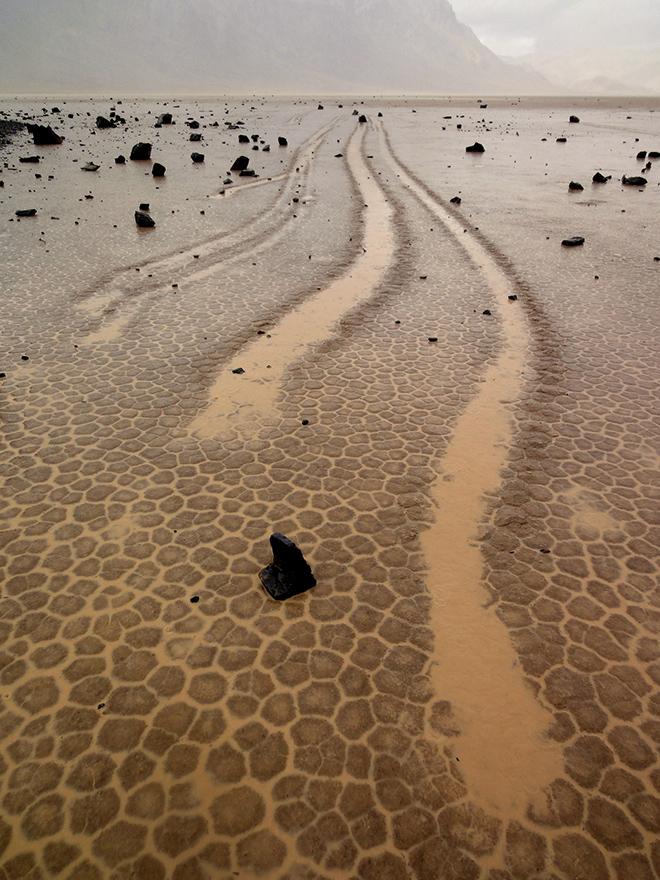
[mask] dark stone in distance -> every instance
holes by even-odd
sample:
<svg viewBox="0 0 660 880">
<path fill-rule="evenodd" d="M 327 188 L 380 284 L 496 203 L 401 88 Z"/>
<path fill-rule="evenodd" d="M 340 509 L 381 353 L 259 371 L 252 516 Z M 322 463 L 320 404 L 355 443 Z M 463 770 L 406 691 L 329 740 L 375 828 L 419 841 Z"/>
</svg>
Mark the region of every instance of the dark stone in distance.
<svg viewBox="0 0 660 880">
<path fill-rule="evenodd" d="M 137 210 L 134 215 L 137 226 L 143 228 L 152 228 L 156 226 L 155 222 L 151 216 L 143 211 Z"/>
<path fill-rule="evenodd" d="M 579 183 L 572 180 L 569 184 L 569 191 L 583 191 L 584 187 Z"/>
<path fill-rule="evenodd" d="M 571 123 L 575 124 L 580 122 L 580 118 L 574 115 L 569 116 L 569 123 Z"/>
<path fill-rule="evenodd" d="M 473 145 L 466 147 L 466 152 L 473 153 L 485 153 L 485 148 L 480 142 L 475 142 Z"/>
<path fill-rule="evenodd" d="M 115 159 L 115 164 L 125 164 L 126 160 L 124 156 L 120 154 Z"/>
<path fill-rule="evenodd" d="M 142 161 L 149 160 L 151 157 L 152 144 L 140 142 L 133 146 L 130 156 L 130 160 Z"/>
<path fill-rule="evenodd" d="M 200 142 L 202 139 L 202 134 L 199 132 L 191 132 L 189 140 L 192 142 Z"/>
<path fill-rule="evenodd" d="M 171 113 L 166 112 L 162 114 L 158 117 L 157 124 L 161 125 L 171 125 L 173 117 Z"/>
<path fill-rule="evenodd" d="M 165 175 L 166 171 L 166 167 L 160 163 L 155 162 L 152 167 L 152 175 L 155 177 L 161 177 Z"/>
<path fill-rule="evenodd" d="M 582 246 L 585 241 L 584 237 L 578 236 L 574 236 L 562 240 L 562 245 L 566 247 L 573 247 Z"/>
<path fill-rule="evenodd" d="M 288 145 L 288 141 L 286 137 L 280 136 L 278 138 L 278 143 L 280 147 L 287 147 Z"/>
<path fill-rule="evenodd" d="M 148 212 L 150 209 L 150 204 L 148 203 L 140 203 L 139 208 L 140 211 L 144 211 Z"/>
<path fill-rule="evenodd" d="M 641 187 L 646 186 L 648 182 L 646 178 L 640 176 L 636 176 L 628 177 L 624 175 L 621 181 L 623 185 L 635 186 L 639 186 Z"/>
<path fill-rule="evenodd" d="M 234 162 L 230 170 L 233 171 L 243 171 L 247 169 L 250 161 L 249 157 L 239 156 Z"/>
<path fill-rule="evenodd" d="M 191 155 L 192 162 L 195 163 L 203 163 L 204 161 L 204 154 L 193 152 Z"/>
<path fill-rule="evenodd" d="M 459 205 L 463 202 L 460 196 L 455 196 L 450 199 L 450 203 L 452 204 Z"/>
<path fill-rule="evenodd" d="M 22 163 L 39 163 L 40 159 L 39 156 L 27 156 L 25 157 L 19 157 L 19 162 Z"/>
<path fill-rule="evenodd" d="M 33 208 L 34 209 L 27 209 L 17 210 L 14 214 L 18 217 L 31 217 L 37 215 L 37 210 Z"/>
<path fill-rule="evenodd" d="M 607 183 L 611 179 L 611 175 L 605 176 L 600 172 L 596 172 L 592 178 L 592 182 L 602 184 Z"/>
<path fill-rule="evenodd" d="M 28 123 L 26 127 L 33 137 L 33 143 L 36 145 L 58 145 L 63 142 L 64 137 L 59 135 L 53 130 L 51 126 L 44 126 L 36 124 L 30 124 Z"/>
<path fill-rule="evenodd" d="M 273 562 L 260 571 L 259 576 L 265 590 L 271 598 L 280 601 L 293 597 L 307 591 L 316 585 L 316 580 L 300 549 L 288 538 L 280 533 L 273 533 L 270 538 L 270 542 L 273 555 Z"/>
<path fill-rule="evenodd" d="M 359 124 L 365 124 L 367 123 L 367 119 L 366 115 L 363 114 L 359 116 Z"/>
<path fill-rule="evenodd" d="M 105 129 L 114 128 L 116 124 L 114 121 L 110 120 L 103 116 L 100 115 L 96 117 L 96 127 L 99 129 Z"/>
</svg>

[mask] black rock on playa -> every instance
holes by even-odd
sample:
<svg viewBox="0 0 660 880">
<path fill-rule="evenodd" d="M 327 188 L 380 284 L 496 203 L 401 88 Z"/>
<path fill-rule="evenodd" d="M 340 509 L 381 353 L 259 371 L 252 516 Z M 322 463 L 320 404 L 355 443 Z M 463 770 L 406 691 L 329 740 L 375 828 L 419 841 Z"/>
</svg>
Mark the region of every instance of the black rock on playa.
<svg viewBox="0 0 660 880">
<path fill-rule="evenodd" d="M 485 153 L 485 148 L 480 142 L 475 142 L 473 145 L 466 147 L 466 152 L 471 153 Z"/>
<path fill-rule="evenodd" d="M 273 555 L 273 562 L 260 571 L 259 575 L 262 585 L 270 597 L 278 601 L 282 601 L 300 594 L 314 587 L 316 582 L 311 570 L 302 553 L 295 543 L 281 533 L 273 533 L 270 538 L 270 542 Z"/>
<path fill-rule="evenodd" d="M 562 240 L 562 246 L 567 247 L 575 247 L 582 246 L 585 241 L 584 237 L 580 236 L 574 236 Z"/>
<path fill-rule="evenodd" d="M 145 161 L 151 159 L 152 144 L 140 142 L 133 146 L 130 156 L 130 159 L 136 161 Z"/>
<path fill-rule="evenodd" d="M 152 217 L 144 211 L 140 210 L 136 210 L 134 215 L 135 221 L 138 227 L 143 228 L 154 228 L 156 224 Z"/>
<path fill-rule="evenodd" d="M 36 145 L 59 145 L 63 142 L 64 137 L 59 135 L 53 130 L 51 126 L 44 126 L 37 124 L 27 124 L 27 128 L 33 137 L 33 143 Z"/>
</svg>

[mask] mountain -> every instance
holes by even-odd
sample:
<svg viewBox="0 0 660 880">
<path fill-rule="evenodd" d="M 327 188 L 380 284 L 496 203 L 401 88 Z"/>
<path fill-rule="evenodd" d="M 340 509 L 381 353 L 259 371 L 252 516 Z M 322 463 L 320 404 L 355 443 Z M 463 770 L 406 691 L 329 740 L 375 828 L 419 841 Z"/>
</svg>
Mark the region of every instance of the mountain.
<svg viewBox="0 0 660 880">
<path fill-rule="evenodd" d="M 91 3 L 87 0 L 2 0 L 2 27 L 0 31 L 0 86 L 4 93 L 295 93 L 505 93 L 550 92 L 551 88 L 541 75 L 506 63 L 483 45 L 469 28 L 458 21 L 448 0 L 201 0 L 115 0 L 111 3 Z"/>
<path fill-rule="evenodd" d="M 578 51 L 531 54 L 519 59 L 529 69 L 535 70 L 562 87 L 578 94 L 660 94 L 660 45 L 648 47 L 631 47 L 623 45 L 618 47 L 598 48 L 586 48 Z"/>
</svg>

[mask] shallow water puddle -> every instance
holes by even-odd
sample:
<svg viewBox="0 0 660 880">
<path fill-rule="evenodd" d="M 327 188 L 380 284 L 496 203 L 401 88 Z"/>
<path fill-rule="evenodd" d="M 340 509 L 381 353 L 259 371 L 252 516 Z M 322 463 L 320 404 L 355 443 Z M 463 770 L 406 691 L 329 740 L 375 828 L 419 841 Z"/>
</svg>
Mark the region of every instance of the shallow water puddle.
<svg viewBox="0 0 660 880">
<path fill-rule="evenodd" d="M 451 233 L 482 272 L 492 294 L 493 304 L 502 321 L 503 345 L 497 360 L 487 369 L 477 394 L 459 417 L 431 493 L 438 513 L 435 524 L 422 535 L 422 545 L 428 564 L 427 582 L 432 596 L 432 623 L 436 635 L 435 662 L 432 674 L 438 696 L 451 702 L 460 731 L 453 747 L 472 796 L 486 808 L 508 816 L 522 816 L 540 791 L 564 770 L 560 747 L 545 736 L 553 717 L 538 702 L 527 684 L 504 623 L 487 607 L 488 597 L 482 585 L 482 559 L 476 536 L 486 509 L 486 497 L 498 489 L 512 439 L 511 405 L 521 393 L 529 334 L 519 306 L 507 300 L 513 284 L 477 239 L 464 231 L 464 226 L 419 184 L 396 159 L 388 142 L 387 150 L 400 178 Z"/>
<path fill-rule="evenodd" d="M 287 313 L 268 335 L 260 337 L 239 352 L 232 363 L 226 366 L 211 388 L 208 405 L 191 423 L 191 431 L 203 439 L 216 436 L 227 428 L 247 429 L 253 433 L 256 424 L 275 413 L 284 376 L 289 367 L 307 353 L 311 347 L 327 339 L 333 332 L 338 321 L 353 308 L 370 297 L 381 283 L 392 260 L 394 251 L 394 235 L 391 209 L 382 190 L 372 177 L 363 157 L 362 146 L 364 136 L 356 131 L 351 138 L 347 152 L 347 161 L 366 206 L 363 251 L 347 272 L 326 288 L 306 300 L 302 305 Z M 244 374 L 233 374 L 232 369 L 243 368 Z"/>
</svg>

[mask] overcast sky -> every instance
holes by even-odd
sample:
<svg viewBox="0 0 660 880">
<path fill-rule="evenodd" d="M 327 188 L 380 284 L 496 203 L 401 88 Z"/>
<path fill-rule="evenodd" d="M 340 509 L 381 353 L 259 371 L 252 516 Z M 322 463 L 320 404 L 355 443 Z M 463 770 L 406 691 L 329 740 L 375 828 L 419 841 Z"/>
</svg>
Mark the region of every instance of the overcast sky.
<svg viewBox="0 0 660 880">
<path fill-rule="evenodd" d="M 499 55 L 521 55 L 535 51 L 550 53 L 583 48 L 660 47 L 660 0 L 451 0 L 458 18 L 473 28 L 481 40 Z"/>
</svg>

